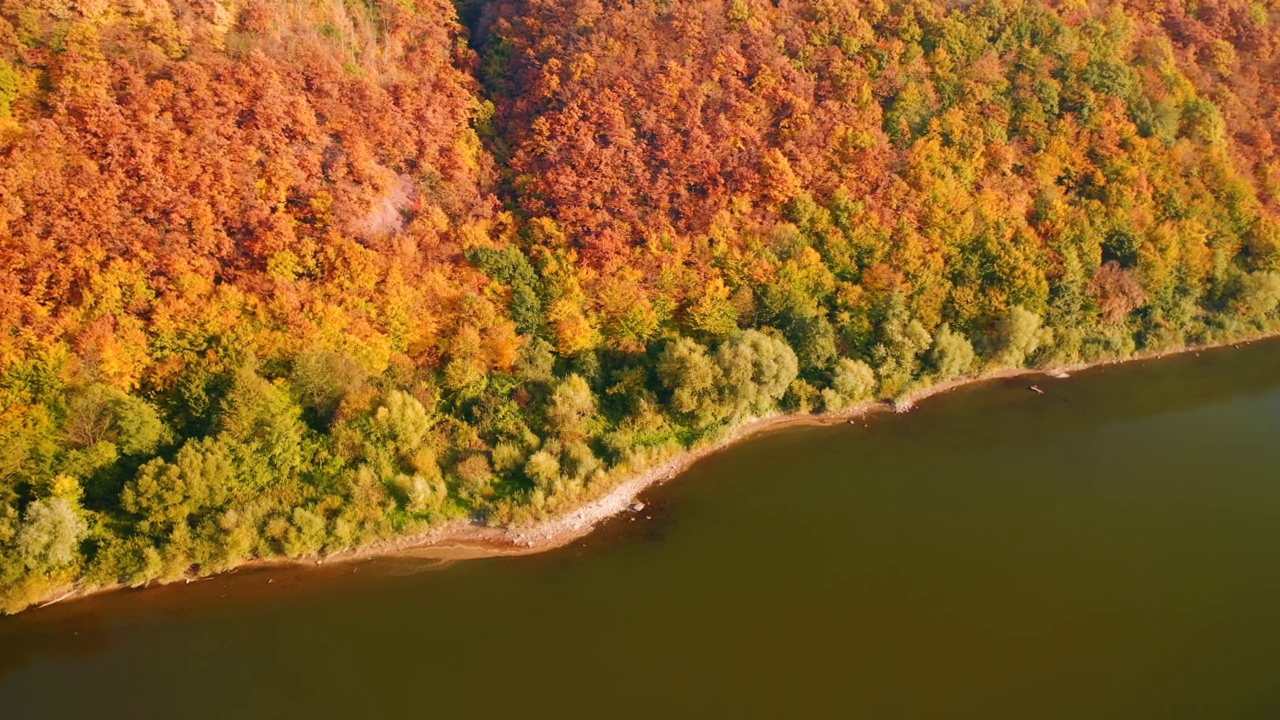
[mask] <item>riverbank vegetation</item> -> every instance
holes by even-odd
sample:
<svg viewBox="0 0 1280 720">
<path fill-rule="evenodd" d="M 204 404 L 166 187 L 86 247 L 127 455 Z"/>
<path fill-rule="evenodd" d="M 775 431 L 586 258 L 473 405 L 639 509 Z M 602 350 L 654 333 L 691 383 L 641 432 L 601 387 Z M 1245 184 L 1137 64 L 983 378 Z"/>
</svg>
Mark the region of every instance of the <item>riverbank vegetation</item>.
<svg viewBox="0 0 1280 720">
<path fill-rule="evenodd" d="M 71 586 L 150 582 L 224 570 L 250 559 L 340 551 L 469 517 L 493 524 L 529 522 L 573 505 L 611 481 L 610 470 L 669 455 L 744 419 L 779 411 L 835 411 L 998 368 L 1092 362 L 1273 332 L 1280 321 L 1280 6 L 1273 0 L 879 2 L 503 0 L 454 6 L 442 0 L 212 1 L 35 0 L 0 4 L 0 609 L 14 611 Z"/>
</svg>

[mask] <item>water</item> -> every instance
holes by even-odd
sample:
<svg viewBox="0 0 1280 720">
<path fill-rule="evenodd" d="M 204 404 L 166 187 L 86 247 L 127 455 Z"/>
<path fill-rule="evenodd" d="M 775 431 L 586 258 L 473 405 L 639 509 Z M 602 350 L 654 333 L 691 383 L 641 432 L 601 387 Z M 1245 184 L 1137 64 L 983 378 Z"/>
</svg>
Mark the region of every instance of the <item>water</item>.
<svg viewBox="0 0 1280 720">
<path fill-rule="evenodd" d="M 166 717 L 591 716 L 1066 718 L 1278 717 L 1280 704 L 1280 342 L 1083 372 L 1069 380 L 1011 379 L 932 398 L 907 415 L 874 417 L 867 425 L 788 429 L 760 437 L 700 462 L 678 480 L 651 493 L 642 516 L 615 520 L 584 541 L 545 555 L 443 564 L 405 557 L 313 568 L 255 570 L 184 586 L 115 593 L 0 619 L 0 715 L 7 717 Z"/>
</svg>

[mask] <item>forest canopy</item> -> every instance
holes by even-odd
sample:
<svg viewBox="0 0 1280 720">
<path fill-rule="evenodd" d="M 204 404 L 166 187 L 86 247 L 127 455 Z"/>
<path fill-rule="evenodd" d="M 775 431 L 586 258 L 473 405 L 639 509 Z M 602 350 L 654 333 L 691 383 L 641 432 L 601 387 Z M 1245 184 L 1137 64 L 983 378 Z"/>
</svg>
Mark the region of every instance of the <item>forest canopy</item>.
<svg viewBox="0 0 1280 720">
<path fill-rule="evenodd" d="M 2 0 L 0 17 L 0 610 L 13 611 L 75 585 L 141 584 L 221 571 L 252 558 L 328 554 L 466 519 L 492 524 L 526 523 L 580 502 L 621 476 L 760 415 L 838 410 L 1006 367 L 1057 367 L 1262 335 L 1280 326 L 1280 6 L 1278 0 L 979 0 L 975 2 L 796 0 L 468 0 L 457 5 L 441 0 Z"/>
</svg>

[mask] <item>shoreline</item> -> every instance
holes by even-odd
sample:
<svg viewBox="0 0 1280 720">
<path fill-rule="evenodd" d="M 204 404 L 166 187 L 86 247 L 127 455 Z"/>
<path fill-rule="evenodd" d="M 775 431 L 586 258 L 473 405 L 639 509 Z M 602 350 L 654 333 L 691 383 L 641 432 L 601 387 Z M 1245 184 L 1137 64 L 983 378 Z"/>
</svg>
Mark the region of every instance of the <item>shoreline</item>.
<svg viewBox="0 0 1280 720">
<path fill-rule="evenodd" d="M 251 559 L 217 574 L 184 577 L 162 584 L 191 583 L 245 569 L 275 567 L 313 566 L 356 561 L 376 557 L 397 556 L 441 560 L 460 560 L 537 554 L 563 547 L 590 534 L 602 522 L 628 511 L 642 492 L 674 479 L 698 461 L 755 436 L 791 427 L 826 427 L 886 412 L 903 413 L 911 411 L 917 403 L 954 390 L 1003 379 L 1033 376 L 1066 379 L 1070 373 L 1231 347 L 1237 348 L 1280 336 L 1276 334 L 1262 334 L 1251 338 L 1206 345 L 1188 346 L 1173 350 L 1137 354 L 1123 358 L 1052 368 L 1006 368 L 926 386 L 895 401 L 869 400 L 836 413 L 779 413 L 751 419 L 726 429 L 723 435 L 703 445 L 684 449 L 650 467 L 630 469 L 618 468 L 620 478 L 601 493 L 572 508 L 526 526 L 485 526 L 473 520 L 455 520 L 423 533 L 386 540 L 325 555 L 284 558 Z M 112 591 L 151 587 L 119 584 L 98 587 L 64 586 L 41 602 L 29 606 L 26 611 Z"/>
</svg>

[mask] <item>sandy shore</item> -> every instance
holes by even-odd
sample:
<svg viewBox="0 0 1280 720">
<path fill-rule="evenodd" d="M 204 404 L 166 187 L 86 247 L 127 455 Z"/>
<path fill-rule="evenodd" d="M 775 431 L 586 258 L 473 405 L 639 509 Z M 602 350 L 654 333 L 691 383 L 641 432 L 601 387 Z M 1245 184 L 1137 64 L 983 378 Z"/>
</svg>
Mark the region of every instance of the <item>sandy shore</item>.
<svg viewBox="0 0 1280 720">
<path fill-rule="evenodd" d="M 596 496 L 571 509 L 529 526 L 493 527 L 459 519 L 422 534 L 407 536 L 323 556 L 296 559 L 278 558 L 246 561 L 240 567 L 330 564 L 379 556 L 396 555 L 448 560 L 533 554 L 561 547 L 590 533 L 600 522 L 627 511 L 643 491 L 671 479 L 697 461 L 748 438 L 787 427 L 836 425 L 877 413 L 910 411 L 919 401 L 959 388 L 1006 378 L 1030 376 L 1059 379 L 1089 368 L 1141 361 L 1229 346 L 1239 347 L 1262 339 L 1266 336 L 1209 346 L 1197 346 L 1159 353 L 1146 353 L 1121 359 L 1049 369 L 1010 368 L 932 385 L 892 402 L 873 400 L 834 414 L 777 414 L 750 420 L 728 430 L 722 437 L 679 453 L 666 461 L 641 469 L 618 468 L 614 473 L 623 477 Z M 126 587 L 122 585 L 102 588 L 74 588 L 39 606 Z"/>
</svg>

